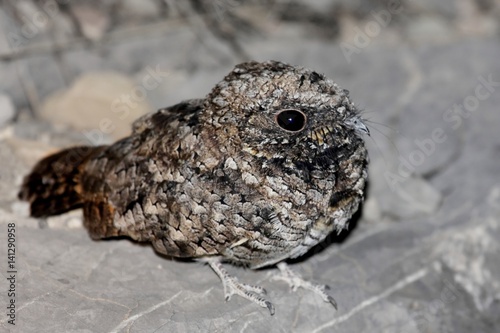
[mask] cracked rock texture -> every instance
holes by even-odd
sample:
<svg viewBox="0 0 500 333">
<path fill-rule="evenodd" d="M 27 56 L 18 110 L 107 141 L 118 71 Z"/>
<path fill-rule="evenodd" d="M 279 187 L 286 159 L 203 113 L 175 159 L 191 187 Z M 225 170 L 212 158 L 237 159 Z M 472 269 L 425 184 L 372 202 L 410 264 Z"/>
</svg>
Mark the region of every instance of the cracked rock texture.
<svg viewBox="0 0 500 333">
<path fill-rule="evenodd" d="M 394 8 L 394 2 L 361 0 L 248 2 L 220 1 L 107 1 L 65 2 L 59 8 L 42 1 L 5 1 L 0 8 L 0 266 L 0 332 L 459 332 L 497 332 L 500 325 L 500 134 L 500 61 L 500 6 L 498 1 L 484 0 L 402 2 Z M 312 293 L 301 290 L 291 294 L 287 286 L 270 278 L 275 268 L 256 271 L 226 267 L 242 281 L 264 286 L 276 308 L 275 316 L 238 296 L 225 303 L 220 279 L 202 263 L 171 261 L 155 254 L 151 247 L 126 240 L 92 241 L 86 234 L 78 211 L 40 221 L 28 217 L 26 204 L 17 201 L 16 194 L 23 177 L 39 157 L 70 145 L 108 142 L 126 133 L 137 115 L 193 97 L 201 97 L 236 64 L 247 59 L 264 60 L 273 59 L 313 68 L 347 88 L 369 122 L 372 137 L 367 139 L 371 160 L 369 194 L 362 213 L 349 234 L 334 236 L 291 267 L 306 278 L 329 285 L 339 307 L 337 312 Z M 7 224 L 16 224 L 16 326 L 9 324 L 5 309 L 8 304 Z M 154 69 L 160 71 L 156 81 L 144 82 Z M 127 106 L 118 110 L 116 100 Z"/>
</svg>

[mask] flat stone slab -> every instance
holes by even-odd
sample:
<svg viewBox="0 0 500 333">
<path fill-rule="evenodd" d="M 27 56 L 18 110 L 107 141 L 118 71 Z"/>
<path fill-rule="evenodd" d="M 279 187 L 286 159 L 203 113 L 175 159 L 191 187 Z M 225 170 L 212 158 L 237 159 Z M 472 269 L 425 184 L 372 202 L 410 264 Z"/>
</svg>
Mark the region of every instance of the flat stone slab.
<svg viewBox="0 0 500 333">
<path fill-rule="evenodd" d="M 12 109 L 5 109 L 10 119 L 0 126 L 0 301 L 0 332 L 401 332 L 497 332 L 500 324 L 500 260 L 499 254 L 500 217 L 500 111 L 500 70 L 498 37 L 484 33 L 471 39 L 448 30 L 447 39 L 435 41 L 428 29 L 447 29 L 446 21 L 461 15 L 462 7 L 438 7 L 435 12 L 443 15 L 437 24 L 425 24 L 420 21 L 397 19 L 348 61 L 339 41 L 352 42 L 347 24 L 338 39 L 312 38 L 313 30 L 300 30 L 290 22 L 272 26 L 268 36 L 245 36 L 242 51 L 255 60 L 275 59 L 317 69 L 350 91 L 353 101 L 362 109 L 373 136 L 367 139 L 371 160 L 369 194 L 364 210 L 349 233 L 332 237 L 290 267 L 308 280 L 328 284 L 339 306 L 337 311 L 316 295 L 301 289 L 292 293 L 287 285 L 273 279 L 275 267 L 256 271 L 225 265 L 242 282 L 264 286 L 277 311 L 272 317 L 267 310 L 236 296 L 225 302 L 221 280 L 203 263 L 171 260 L 155 253 L 151 246 L 124 240 L 91 241 L 82 225 L 79 211 L 41 221 L 27 217 L 27 206 L 15 198 L 22 178 L 41 155 L 81 142 L 85 124 L 64 125 L 23 115 L 12 121 Z M 170 105 L 184 98 L 201 97 L 241 59 L 230 51 L 231 47 L 212 36 L 214 43 L 224 44 L 218 51 L 195 40 L 198 33 L 174 28 L 162 38 L 145 34 L 101 46 L 110 51 L 106 57 L 97 49 L 68 49 L 61 52 L 69 72 L 55 72 L 56 81 L 44 86 L 51 76 L 50 70 L 36 72 L 37 64 L 55 64 L 54 56 L 24 58 L 18 64 L 27 64 L 33 87 L 43 100 L 64 86 L 65 74 L 78 79 L 82 73 L 102 68 L 125 72 L 133 86 L 140 83 L 149 68 L 159 64 L 170 73 L 143 101 L 157 107 Z M 18 110 L 26 107 L 29 98 L 25 98 L 18 80 L 0 83 Z M 9 324 L 7 315 L 11 274 L 15 275 L 16 326 Z M 8 229 L 15 225 L 15 273 L 8 267 Z M 0 62 L 0 74 L 15 73 L 13 62 Z M 127 18 L 135 2 L 129 1 Z M 366 21 L 353 21 L 363 28 Z M 218 62 L 218 55 L 230 61 Z M 155 52 L 146 52 L 149 44 Z M 402 37 L 415 41 L 412 45 Z"/>
</svg>

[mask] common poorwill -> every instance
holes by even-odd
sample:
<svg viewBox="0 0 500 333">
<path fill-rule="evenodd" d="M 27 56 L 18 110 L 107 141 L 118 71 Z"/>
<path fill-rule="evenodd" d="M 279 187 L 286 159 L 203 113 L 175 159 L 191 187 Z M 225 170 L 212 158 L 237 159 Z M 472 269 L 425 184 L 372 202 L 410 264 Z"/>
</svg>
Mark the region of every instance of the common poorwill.
<svg viewBox="0 0 500 333">
<path fill-rule="evenodd" d="M 97 239 L 119 236 L 127 236 L 137 241 L 151 243 L 157 252 L 173 257 L 198 258 L 207 261 L 223 281 L 226 298 L 236 293 L 274 311 L 270 302 L 264 300 L 262 288 L 240 283 L 223 269 L 221 261 L 258 268 L 301 256 L 332 232 L 343 230 L 363 199 L 367 172 L 368 158 L 362 137 L 368 130 L 345 90 L 316 72 L 273 61 L 260 63 L 252 62 L 240 64 L 212 89 L 205 99 L 188 100 L 143 117 L 134 122 L 132 135 L 111 145 L 69 148 L 40 161 L 25 179 L 18 197 L 31 203 L 31 216 L 43 217 L 83 207 L 84 223 L 92 238 Z M 334 303 L 321 286 L 310 284 L 305 287 L 315 290 L 327 301 Z M 286 276 L 293 273 L 281 263 L 279 268 Z"/>
</svg>

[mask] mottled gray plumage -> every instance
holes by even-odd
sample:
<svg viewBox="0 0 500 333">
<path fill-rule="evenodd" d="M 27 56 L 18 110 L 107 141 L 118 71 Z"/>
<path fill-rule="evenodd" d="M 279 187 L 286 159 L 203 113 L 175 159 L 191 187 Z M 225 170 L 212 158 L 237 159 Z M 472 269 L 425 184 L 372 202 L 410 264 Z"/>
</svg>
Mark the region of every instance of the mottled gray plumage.
<svg viewBox="0 0 500 333">
<path fill-rule="evenodd" d="M 348 92 L 318 73 L 277 62 L 250 62 L 239 65 L 217 85 L 205 99 L 189 100 L 138 119 L 133 125 L 133 134 L 109 146 L 72 148 L 42 160 L 25 180 L 20 197 L 31 202 L 33 216 L 47 216 L 79 207 L 84 209 L 85 225 L 94 239 L 126 235 L 141 242 L 151 242 L 158 252 L 175 257 L 204 258 L 211 262 L 222 260 L 257 268 L 302 255 L 333 231 L 343 230 L 363 199 L 368 161 L 362 136 L 367 130 L 348 96 Z"/>
</svg>

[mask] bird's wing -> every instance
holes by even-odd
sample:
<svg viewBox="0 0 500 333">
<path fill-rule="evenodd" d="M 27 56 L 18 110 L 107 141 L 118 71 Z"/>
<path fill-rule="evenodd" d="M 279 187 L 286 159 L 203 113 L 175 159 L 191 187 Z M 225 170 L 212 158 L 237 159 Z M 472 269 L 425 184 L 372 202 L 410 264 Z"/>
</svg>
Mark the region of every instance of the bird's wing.
<svg viewBox="0 0 500 333">
<path fill-rule="evenodd" d="M 203 99 L 190 99 L 192 100 L 187 100 L 166 108 L 161 109 L 156 112 L 146 114 L 138 119 L 132 124 L 132 128 L 133 134 L 139 134 L 145 130 L 156 127 L 162 124 L 166 125 L 166 124 L 176 120 L 182 121 L 183 115 L 189 115 L 195 113 L 200 110 L 203 106 Z"/>
</svg>

